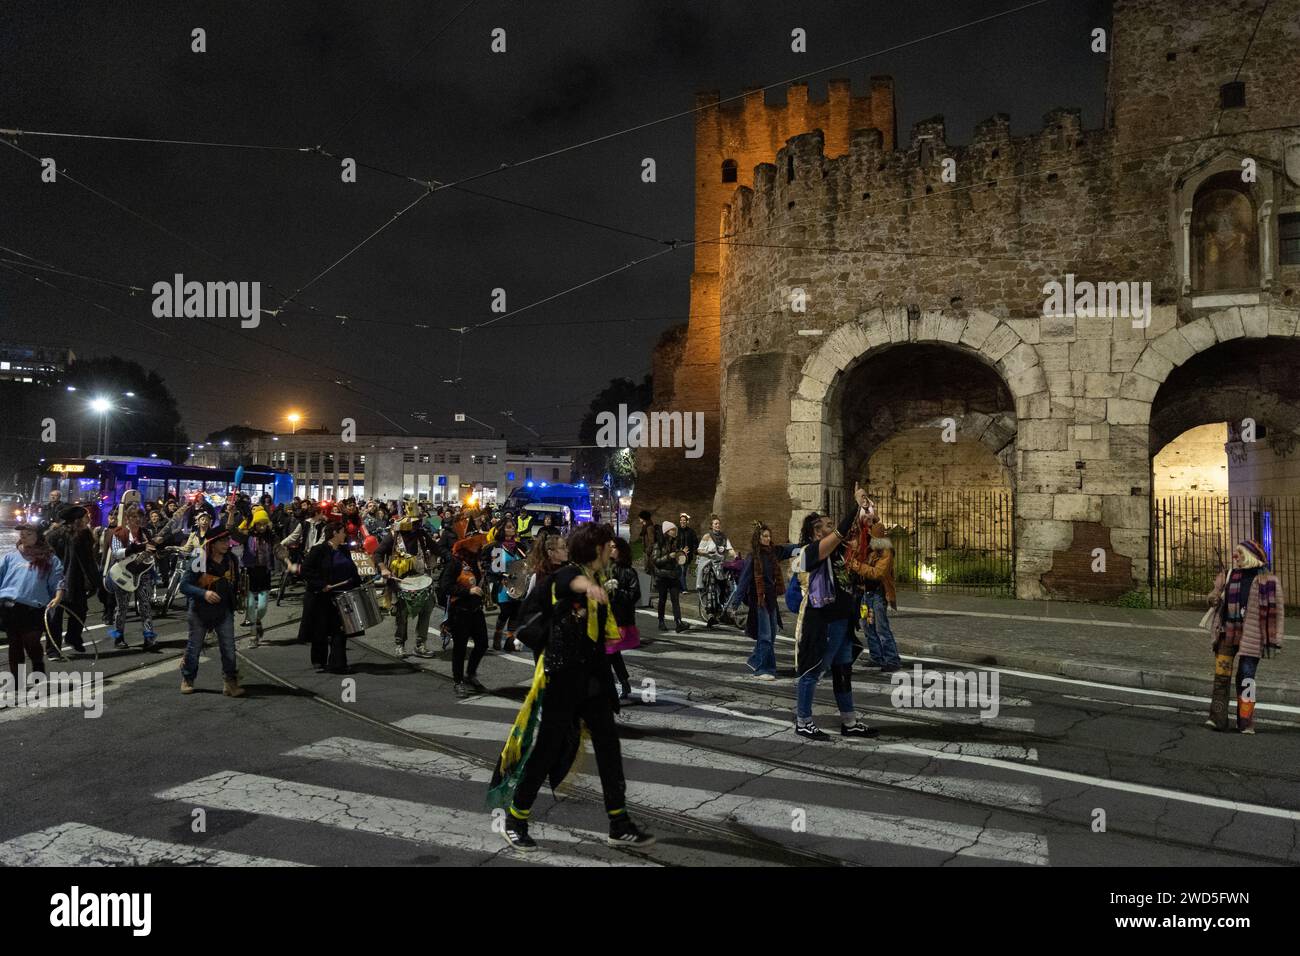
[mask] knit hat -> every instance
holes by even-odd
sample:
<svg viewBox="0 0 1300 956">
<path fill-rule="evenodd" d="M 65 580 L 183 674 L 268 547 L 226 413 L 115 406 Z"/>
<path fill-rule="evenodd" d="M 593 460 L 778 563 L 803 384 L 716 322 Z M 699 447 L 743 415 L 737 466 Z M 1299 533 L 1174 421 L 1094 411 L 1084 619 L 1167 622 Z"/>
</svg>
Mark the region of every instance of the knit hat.
<svg viewBox="0 0 1300 956">
<path fill-rule="evenodd" d="M 1267 555 L 1262 545 L 1258 542 L 1252 539 L 1244 539 L 1238 543 L 1246 552 L 1256 558 L 1262 566 L 1268 563 Z"/>
<path fill-rule="evenodd" d="M 240 526 L 240 530 L 255 529 L 260 522 L 270 523 L 270 517 L 264 508 L 259 505 L 253 508 L 251 519 L 246 519 Z"/>
<path fill-rule="evenodd" d="M 671 531 L 677 531 L 677 525 L 670 521 L 665 520 L 662 524 L 662 534 L 667 535 L 671 529 Z"/>
</svg>

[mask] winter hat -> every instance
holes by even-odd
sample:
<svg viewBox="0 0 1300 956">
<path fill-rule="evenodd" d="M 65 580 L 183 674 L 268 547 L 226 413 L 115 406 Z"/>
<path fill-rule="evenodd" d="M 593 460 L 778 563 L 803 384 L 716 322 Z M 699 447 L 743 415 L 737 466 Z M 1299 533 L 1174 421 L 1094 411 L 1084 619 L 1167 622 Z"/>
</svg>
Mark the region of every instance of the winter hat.
<svg viewBox="0 0 1300 956">
<path fill-rule="evenodd" d="M 662 532 L 665 536 L 671 531 L 677 531 L 677 525 L 670 521 L 666 520 L 662 524 Z"/>
<path fill-rule="evenodd" d="M 1262 566 L 1268 563 L 1267 555 L 1262 545 L 1253 539 L 1245 539 L 1238 543 L 1242 548 Z"/>
</svg>

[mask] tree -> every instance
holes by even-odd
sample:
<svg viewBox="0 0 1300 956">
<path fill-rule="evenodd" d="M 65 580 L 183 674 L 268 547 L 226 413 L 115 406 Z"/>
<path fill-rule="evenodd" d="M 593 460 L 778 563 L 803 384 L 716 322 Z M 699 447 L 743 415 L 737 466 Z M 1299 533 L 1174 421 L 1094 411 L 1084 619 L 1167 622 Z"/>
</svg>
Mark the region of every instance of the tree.
<svg viewBox="0 0 1300 956">
<path fill-rule="evenodd" d="M 183 426 L 175 398 L 160 375 L 132 361 L 118 357 L 78 360 L 69 369 L 60 388 L 51 397 L 58 408 L 59 442 L 64 454 L 71 454 L 74 446 L 84 455 L 93 455 L 97 449 L 97 438 L 102 420 L 109 434 L 105 454 L 144 457 L 152 455 L 180 463 L 188 458 L 188 436 Z M 111 402 L 111 408 L 101 415 L 90 408 L 90 402 L 101 397 Z"/>
<path fill-rule="evenodd" d="M 593 400 L 581 423 L 579 434 L 579 445 L 595 446 L 598 429 L 597 416 L 603 412 L 619 415 L 621 405 L 626 407 L 627 414 L 648 409 L 653 396 L 651 375 L 647 374 L 639 384 L 625 377 L 613 379 Z M 605 473 L 630 481 L 635 478 L 635 453 L 633 449 L 624 454 L 621 448 L 582 447 L 576 455 L 574 469 L 577 476 L 589 484 L 603 485 Z"/>
</svg>

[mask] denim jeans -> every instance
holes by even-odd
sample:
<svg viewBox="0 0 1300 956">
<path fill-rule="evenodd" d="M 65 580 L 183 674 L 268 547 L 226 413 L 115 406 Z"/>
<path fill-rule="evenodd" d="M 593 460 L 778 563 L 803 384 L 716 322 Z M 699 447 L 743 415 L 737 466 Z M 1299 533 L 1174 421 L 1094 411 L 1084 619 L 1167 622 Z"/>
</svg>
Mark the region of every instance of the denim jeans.
<svg viewBox="0 0 1300 956">
<path fill-rule="evenodd" d="M 826 651 L 821 662 L 798 678 L 797 687 L 796 716 L 802 719 L 811 718 L 814 694 L 820 677 L 834 665 L 851 665 L 853 657 L 851 622 L 847 619 L 828 622 Z M 836 691 L 835 695 L 840 714 L 853 712 L 854 705 L 851 691 Z"/>
<path fill-rule="evenodd" d="M 889 667 L 901 667 L 901 660 L 888 618 L 887 604 L 883 590 L 867 591 L 863 602 L 870 610 L 870 620 L 864 619 L 864 625 L 868 652 L 872 662 Z"/>
<path fill-rule="evenodd" d="M 233 678 L 237 675 L 237 662 L 235 648 L 234 621 L 233 613 L 228 611 L 217 625 L 210 628 L 200 620 L 196 613 L 191 612 L 189 616 L 189 634 L 182 669 L 182 676 L 191 683 L 196 679 L 199 665 L 199 658 L 207 632 L 211 630 L 216 632 L 224 677 Z"/>
<path fill-rule="evenodd" d="M 776 676 L 776 662 L 774 646 L 775 636 L 778 630 L 777 610 L 755 609 L 755 614 L 758 634 L 755 647 L 747 662 L 748 666 L 756 674 L 768 674 Z"/>
<path fill-rule="evenodd" d="M 267 604 L 269 592 L 249 592 L 246 601 L 246 618 L 254 623 L 259 623 L 265 618 L 267 611 Z"/>
</svg>

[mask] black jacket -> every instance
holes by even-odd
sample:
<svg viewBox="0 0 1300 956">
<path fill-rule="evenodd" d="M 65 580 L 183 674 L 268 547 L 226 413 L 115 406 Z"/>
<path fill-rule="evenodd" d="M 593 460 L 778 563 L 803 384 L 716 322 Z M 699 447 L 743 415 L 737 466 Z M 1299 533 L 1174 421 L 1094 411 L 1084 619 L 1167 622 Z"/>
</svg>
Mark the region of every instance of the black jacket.
<svg viewBox="0 0 1300 956">
<path fill-rule="evenodd" d="M 613 569 L 612 580 L 618 585 L 609 589 L 610 604 L 618 626 L 623 627 L 636 625 L 636 609 L 642 599 L 639 575 L 635 568 L 615 565 Z"/>
</svg>

